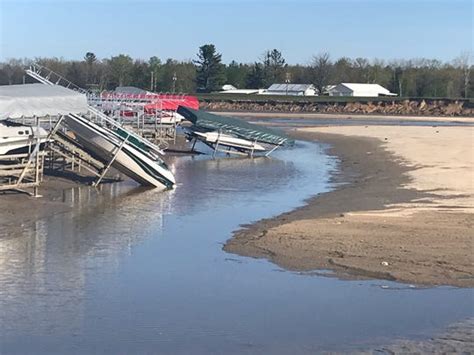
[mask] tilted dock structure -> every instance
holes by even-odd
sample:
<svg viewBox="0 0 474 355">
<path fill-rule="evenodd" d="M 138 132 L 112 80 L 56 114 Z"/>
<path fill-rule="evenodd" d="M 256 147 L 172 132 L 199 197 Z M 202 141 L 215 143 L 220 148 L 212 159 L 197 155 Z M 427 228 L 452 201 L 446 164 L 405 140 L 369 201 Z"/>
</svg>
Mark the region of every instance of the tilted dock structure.
<svg viewBox="0 0 474 355">
<path fill-rule="evenodd" d="M 41 65 L 34 63 L 27 70 L 28 75 L 43 83 L 47 82 L 62 86 L 86 95 L 89 105 L 96 110 L 118 122 L 122 126 L 126 126 L 137 134 L 142 136 L 162 149 L 167 149 L 170 142 L 176 143 L 177 127 L 182 119 L 176 113 L 178 106 L 182 105 L 198 109 L 199 103 L 196 97 L 183 94 L 155 93 L 132 87 L 118 88 L 114 91 L 92 92 L 78 86 L 59 74 Z"/>
<path fill-rule="evenodd" d="M 18 132 L 18 137 L 23 137 L 23 151 L 18 153 L 0 155 L 0 191 L 11 190 L 20 190 L 28 192 L 24 189 L 32 188 L 37 196 L 37 188 L 42 180 L 45 156 L 44 145 L 51 141 L 51 133 L 46 137 L 41 137 L 40 130 L 41 125 L 47 124 L 51 118 L 73 113 L 78 114 L 87 113 L 87 102 L 84 96 L 61 87 L 46 87 L 41 84 L 28 84 L 24 85 L 0 86 L 0 119 L 2 127 L 6 127 L 4 123 L 8 120 L 17 121 L 10 124 L 10 131 Z M 5 145 L 10 144 L 7 137 L 2 137 Z M 28 126 L 20 125 L 28 123 Z"/>
<path fill-rule="evenodd" d="M 159 147 L 121 124 L 94 107 L 87 104 L 87 113 L 82 115 L 70 113 L 59 117 L 51 130 L 50 134 L 55 135 L 60 126 L 64 124 L 75 133 L 77 145 L 97 160 L 106 164 L 94 185 L 99 184 L 112 166 L 143 185 L 164 188 L 170 188 L 175 184 L 174 177 L 161 157 L 164 153 Z M 87 91 L 79 87 L 63 77 L 46 68 L 38 66 L 31 66 L 26 73 L 43 84 L 50 87 L 61 87 L 65 90 L 76 92 L 86 99 Z"/>
</svg>

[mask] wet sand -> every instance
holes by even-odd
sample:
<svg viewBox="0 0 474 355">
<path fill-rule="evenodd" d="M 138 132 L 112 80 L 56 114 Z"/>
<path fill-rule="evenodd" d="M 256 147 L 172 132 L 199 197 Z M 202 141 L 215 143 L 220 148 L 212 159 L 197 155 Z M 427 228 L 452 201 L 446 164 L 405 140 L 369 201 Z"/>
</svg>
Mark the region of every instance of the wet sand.
<svg viewBox="0 0 474 355">
<path fill-rule="evenodd" d="M 72 172 L 54 171 L 53 173 L 45 170 L 43 181 L 38 188 L 39 197 L 35 197 L 28 194 L 33 192 L 33 189 L 27 189 L 24 193 L 17 191 L 4 191 L 0 192 L 0 209 L 2 212 L 0 215 L 0 238 L 22 232 L 23 228 L 39 220 L 70 211 L 72 207 L 65 200 L 65 191 L 77 187 L 91 184 L 96 178 L 83 172 L 80 175 Z M 118 173 L 113 169 L 108 177 L 103 180 L 103 184 L 113 183 L 116 179 Z M 128 177 L 122 177 L 126 180 Z M 97 189 L 101 189 L 100 185 Z"/>
<path fill-rule="evenodd" d="M 441 333 L 436 334 L 425 340 L 413 340 L 401 339 L 397 340 L 392 343 L 369 350 L 354 351 L 351 353 L 358 354 L 419 354 L 470 354 L 474 353 L 474 319 L 467 319 L 451 325 Z"/>
<path fill-rule="evenodd" d="M 294 211 L 247 226 L 238 232 L 224 245 L 224 250 L 241 255 L 266 258 L 287 269 L 302 271 L 326 269 L 341 277 L 378 278 L 422 285 L 447 285 L 466 287 L 474 287 L 473 232 L 473 129 L 466 127 L 415 127 L 347 126 L 301 129 L 293 133 L 296 138 L 314 140 L 331 144 L 330 153 L 340 157 L 340 169 L 334 183 L 346 183 L 333 191 L 308 200 L 306 205 Z"/>
<path fill-rule="evenodd" d="M 8 191 L 0 193 L 0 209 L 2 210 L 0 228 L 0 237 L 11 235 L 22 230 L 23 226 L 58 213 L 64 213 L 70 210 L 69 205 L 63 202 L 63 190 L 77 186 L 77 183 L 71 181 L 63 178 L 45 176 L 44 180 L 38 190 L 40 197 L 33 197 L 27 194 L 14 191 Z"/>
</svg>

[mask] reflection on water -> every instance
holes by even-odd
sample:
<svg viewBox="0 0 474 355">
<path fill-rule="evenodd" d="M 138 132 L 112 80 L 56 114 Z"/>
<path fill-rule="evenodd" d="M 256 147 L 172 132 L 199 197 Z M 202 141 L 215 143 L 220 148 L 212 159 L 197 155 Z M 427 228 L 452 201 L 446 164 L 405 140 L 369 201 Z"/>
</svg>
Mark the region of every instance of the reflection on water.
<svg viewBox="0 0 474 355">
<path fill-rule="evenodd" d="M 39 221 L 25 228 L 21 236 L 0 238 L 0 352 L 35 353 L 243 353 L 271 352 L 276 353 L 311 353 L 320 349 L 343 349 L 340 344 L 375 342 L 386 337 L 420 335 L 472 314 L 471 291 L 451 289 L 407 290 L 385 290 L 373 287 L 373 282 L 351 282 L 287 272 L 274 272 L 278 269 L 268 262 L 226 254 L 221 250 L 222 244 L 240 224 L 277 214 L 295 207 L 312 194 L 327 190 L 329 173 L 335 162 L 317 145 L 300 143 L 293 149 L 277 151 L 274 159 L 210 159 L 204 156 L 173 158 L 170 164 L 177 176 L 178 187 L 164 193 L 139 188 L 131 182 L 103 185 L 99 190 L 85 186 L 65 191 L 62 201 L 75 207 L 70 212 Z M 395 287 L 395 283 L 382 283 Z"/>
</svg>

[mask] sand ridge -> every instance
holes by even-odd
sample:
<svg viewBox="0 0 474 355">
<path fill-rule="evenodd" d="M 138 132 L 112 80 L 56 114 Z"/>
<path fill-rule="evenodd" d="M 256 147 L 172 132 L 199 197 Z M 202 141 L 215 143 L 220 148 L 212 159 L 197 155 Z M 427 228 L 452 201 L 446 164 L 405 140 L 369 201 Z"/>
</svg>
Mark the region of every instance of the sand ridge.
<svg viewBox="0 0 474 355">
<path fill-rule="evenodd" d="M 293 134 L 300 138 L 326 142 L 332 145 L 330 152 L 339 157 L 341 174 L 335 179 L 346 184 L 331 192 L 310 199 L 306 206 L 270 219 L 260 221 L 237 232 L 224 246 L 225 250 L 242 255 L 267 258 L 287 269 L 298 270 L 331 269 L 337 276 L 385 279 L 424 285 L 450 285 L 464 287 L 474 287 L 473 201 L 472 178 L 473 170 L 472 127 L 434 127 L 338 126 L 299 129 Z"/>
</svg>

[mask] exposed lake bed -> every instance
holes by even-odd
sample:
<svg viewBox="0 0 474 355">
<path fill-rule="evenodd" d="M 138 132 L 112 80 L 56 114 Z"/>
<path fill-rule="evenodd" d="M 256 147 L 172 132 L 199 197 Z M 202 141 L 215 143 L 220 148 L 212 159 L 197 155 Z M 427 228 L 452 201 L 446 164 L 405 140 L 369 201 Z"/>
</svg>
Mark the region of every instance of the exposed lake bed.
<svg viewBox="0 0 474 355">
<path fill-rule="evenodd" d="M 265 260 L 242 257 L 222 251 L 222 247 L 240 225 L 279 215 L 301 206 L 307 198 L 333 190 L 339 181 L 330 180 L 338 168 L 338 158 L 327 154 L 328 145 L 299 142 L 295 148 L 275 152 L 274 158 L 239 159 L 211 159 L 207 157 L 172 157 L 171 162 L 179 183 L 176 189 L 162 193 L 137 188 L 131 181 L 102 185 L 99 190 L 86 186 L 67 187 L 53 199 L 57 210 L 42 206 L 49 211 L 27 221 L 12 235 L 4 227 L 0 241 L 2 254 L 1 281 L 0 350 L 4 352 L 31 353 L 145 353 L 204 353 L 215 352 L 238 353 L 313 353 L 317 351 L 350 351 L 376 348 L 397 338 L 422 339 L 442 330 L 450 324 L 473 316 L 472 290 L 448 287 L 420 288 L 383 280 L 373 274 L 370 280 L 345 280 L 306 273 L 286 271 Z M 401 200 L 420 196 L 414 191 L 392 195 Z M 381 196 L 370 201 L 372 207 L 385 204 Z M 327 203 L 324 208 L 339 212 L 337 204 Z M 7 198 L 30 201 L 26 196 Z M 18 210 L 8 218 L 18 218 Z M 345 205 L 346 211 L 355 206 Z"/>
</svg>

